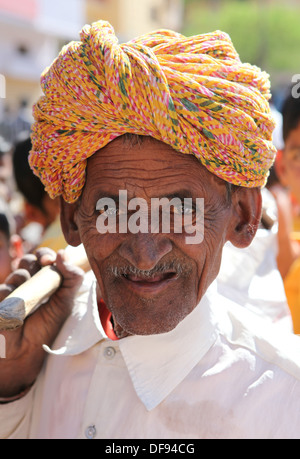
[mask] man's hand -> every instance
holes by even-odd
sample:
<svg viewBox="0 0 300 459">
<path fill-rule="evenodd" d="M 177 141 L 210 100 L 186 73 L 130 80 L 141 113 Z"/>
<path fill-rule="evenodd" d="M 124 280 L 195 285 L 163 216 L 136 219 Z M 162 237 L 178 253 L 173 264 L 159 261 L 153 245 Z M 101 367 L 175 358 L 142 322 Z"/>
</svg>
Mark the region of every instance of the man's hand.
<svg viewBox="0 0 300 459">
<path fill-rule="evenodd" d="M 51 297 L 48 302 L 39 307 L 36 311 L 25 320 L 22 327 L 12 330 L 0 332 L 5 337 L 6 348 L 6 357 L 0 360 L 0 397 L 13 397 L 23 392 L 33 384 L 39 373 L 46 355 L 42 347 L 43 343 L 49 346 L 52 344 L 73 307 L 74 299 L 83 279 L 83 271 L 76 267 L 68 265 L 64 260 L 63 251 L 56 255 L 52 250 L 43 248 L 38 251 L 36 255 L 28 255 L 21 259 L 18 269 L 7 278 L 5 284 L 0 285 L 0 302 L 16 288 L 36 273 L 41 267 L 55 263 L 57 268 L 63 276 L 63 281 L 61 286 Z"/>
</svg>

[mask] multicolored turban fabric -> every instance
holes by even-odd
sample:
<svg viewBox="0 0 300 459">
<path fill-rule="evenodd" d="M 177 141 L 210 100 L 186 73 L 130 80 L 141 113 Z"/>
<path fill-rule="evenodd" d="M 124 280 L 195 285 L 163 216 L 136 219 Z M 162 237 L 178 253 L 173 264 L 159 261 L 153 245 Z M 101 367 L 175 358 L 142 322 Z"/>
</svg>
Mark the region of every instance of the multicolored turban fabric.
<svg viewBox="0 0 300 459">
<path fill-rule="evenodd" d="M 194 154 L 209 171 L 228 182 L 247 187 L 262 187 L 265 183 L 276 152 L 272 142 L 274 122 L 269 109 L 270 88 L 268 75 L 255 66 L 242 63 L 228 35 L 220 31 L 189 37 L 167 30 L 159 30 L 120 45 L 111 25 L 103 20 L 83 27 L 80 36 L 81 41 L 74 41 L 65 46 L 51 66 L 44 71 L 41 78 L 43 95 L 34 107 L 34 119 L 30 163 L 33 170 L 41 179 L 51 198 L 62 195 L 67 202 L 75 202 L 80 195 L 85 182 L 86 161 L 91 155 L 117 137 L 125 133 L 131 133 L 149 136 L 164 142 L 183 154 Z"/>
</svg>

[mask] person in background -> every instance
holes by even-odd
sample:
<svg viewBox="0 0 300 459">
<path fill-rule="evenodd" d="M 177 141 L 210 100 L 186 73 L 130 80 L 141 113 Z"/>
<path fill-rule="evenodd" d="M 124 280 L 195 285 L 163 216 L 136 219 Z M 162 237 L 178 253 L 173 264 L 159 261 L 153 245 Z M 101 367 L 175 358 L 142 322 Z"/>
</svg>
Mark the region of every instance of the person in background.
<svg viewBox="0 0 300 459">
<path fill-rule="evenodd" d="M 19 235 L 16 234 L 14 217 L 12 215 L 6 203 L 0 198 L 0 283 L 3 283 L 10 274 L 15 270 L 19 260 L 23 256 L 23 252 L 22 241 Z"/>
<path fill-rule="evenodd" d="M 7 202 L 9 202 L 11 198 L 13 188 L 12 185 L 12 167 L 11 158 L 12 148 L 12 144 L 7 141 L 0 135 L 0 197 Z"/>
<path fill-rule="evenodd" d="M 32 249 L 45 246 L 57 251 L 66 247 L 67 244 L 61 230 L 59 216 L 59 200 L 50 198 L 46 192 L 43 185 L 38 177 L 34 175 L 29 165 L 28 160 L 29 153 L 32 147 L 30 137 L 18 142 L 15 147 L 13 154 L 13 171 L 17 187 L 24 199 L 24 217 L 25 229 L 23 228 L 22 234 L 26 234 L 30 231 L 26 230 L 28 224 L 34 222 L 39 223 L 40 233 L 35 233 L 34 237 L 27 236 L 33 245 Z"/>
<path fill-rule="evenodd" d="M 300 223 L 299 225 L 300 217 L 300 98 L 295 97 L 291 88 L 289 95 L 285 99 L 282 109 L 283 123 L 282 133 L 283 132 L 284 147 L 278 151 L 274 168 L 280 182 L 271 186 L 270 189 L 277 201 L 279 222 L 278 241 L 279 248 L 278 253 L 278 266 L 284 281 L 285 290 L 289 306 L 292 314 L 294 330 L 298 335 L 300 332 Z"/>
</svg>

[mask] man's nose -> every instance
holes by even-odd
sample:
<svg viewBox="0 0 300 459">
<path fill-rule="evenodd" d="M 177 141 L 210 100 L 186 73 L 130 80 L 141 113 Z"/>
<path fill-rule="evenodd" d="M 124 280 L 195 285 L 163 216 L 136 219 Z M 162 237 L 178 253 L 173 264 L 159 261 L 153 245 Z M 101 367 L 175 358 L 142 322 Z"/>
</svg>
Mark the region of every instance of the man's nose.
<svg viewBox="0 0 300 459">
<path fill-rule="evenodd" d="M 133 234 L 124 241 L 119 248 L 119 254 L 135 267 L 141 270 L 152 270 L 162 258 L 172 250 L 172 242 L 167 237 L 157 234 L 139 233 L 137 234 Z"/>
</svg>

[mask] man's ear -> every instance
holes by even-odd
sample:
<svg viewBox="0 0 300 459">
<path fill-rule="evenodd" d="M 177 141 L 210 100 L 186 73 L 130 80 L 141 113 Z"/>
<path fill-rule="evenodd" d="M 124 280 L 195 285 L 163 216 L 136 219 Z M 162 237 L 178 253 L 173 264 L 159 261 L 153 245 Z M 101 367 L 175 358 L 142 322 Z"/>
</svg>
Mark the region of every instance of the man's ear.
<svg viewBox="0 0 300 459">
<path fill-rule="evenodd" d="M 261 219 L 262 201 L 261 192 L 259 188 L 253 188 L 237 187 L 232 193 L 231 199 L 232 201 L 232 207 L 233 217 L 231 223 L 228 239 L 233 245 L 239 248 L 245 248 L 251 243 L 255 235 Z"/>
<path fill-rule="evenodd" d="M 65 238 L 68 244 L 75 247 L 79 246 L 81 244 L 81 240 L 76 222 L 76 215 L 78 207 L 78 202 L 70 204 L 65 201 L 61 196 L 60 198 L 60 218 L 62 230 Z"/>
</svg>

